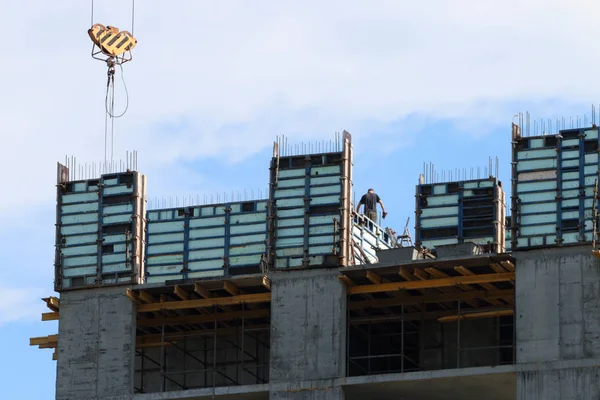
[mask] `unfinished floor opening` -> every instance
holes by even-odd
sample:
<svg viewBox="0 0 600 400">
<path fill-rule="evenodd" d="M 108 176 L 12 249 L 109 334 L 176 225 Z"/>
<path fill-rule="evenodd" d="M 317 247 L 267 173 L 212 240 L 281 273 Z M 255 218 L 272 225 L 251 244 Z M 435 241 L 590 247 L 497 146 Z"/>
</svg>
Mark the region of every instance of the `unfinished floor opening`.
<svg viewBox="0 0 600 400">
<path fill-rule="evenodd" d="M 348 285 L 347 375 L 351 376 L 514 364 L 515 359 L 514 294 L 514 264 L 507 254 L 486 257 L 477 256 L 459 260 L 423 260 L 392 267 L 359 268 L 344 270 L 341 278 Z"/>
<path fill-rule="evenodd" d="M 135 366 L 135 393 L 163 392 L 237 385 L 262 384 L 269 382 L 270 330 L 270 282 L 265 278 L 250 278 L 227 281 L 202 281 L 191 284 L 132 290 L 128 290 L 128 296 L 138 303 Z"/>
</svg>

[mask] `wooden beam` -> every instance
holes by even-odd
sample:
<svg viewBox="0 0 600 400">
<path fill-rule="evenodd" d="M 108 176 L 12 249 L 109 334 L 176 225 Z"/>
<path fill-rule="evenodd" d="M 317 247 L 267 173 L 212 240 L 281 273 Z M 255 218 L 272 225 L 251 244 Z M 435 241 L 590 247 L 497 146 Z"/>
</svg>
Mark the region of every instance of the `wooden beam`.
<svg viewBox="0 0 600 400">
<path fill-rule="evenodd" d="M 202 298 L 207 299 L 213 297 L 213 296 L 209 291 L 209 290 L 204 287 L 199 283 L 195 283 L 194 288 L 194 292 L 201 296 Z"/>
<path fill-rule="evenodd" d="M 414 276 L 421 280 L 428 280 L 429 278 L 429 276 L 423 270 L 417 269 L 415 268 L 413 272 Z"/>
<path fill-rule="evenodd" d="M 457 317 L 459 312 L 456 308 L 451 310 L 445 310 L 410 313 L 405 313 L 404 315 L 398 314 L 394 316 L 385 315 L 380 316 L 352 318 L 349 323 L 352 325 L 360 325 L 372 323 L 380 323 L 384 324 L 393 321 L 411 321 L 429 319 L 438 319 L 443 317 L 452 316 Z M 487 312 L 513 311 L 508 309 L 500 310 L 496 307 L 482 307 L 480 313 Z"/>
<path fill-rule="evenodd" d="M 494 263 L 493 263 L 489 265 L 491 269 L 498 273 L 503 273 L 508 271 L 501 266 L 501 265 Z"/>
<path fill-rule="evenodd" d="M 46 304 L 49 309 L 55 312 L 59 311 L 60 304 L 60 300 L 53 296 L 51 296 L 46 298 L 42 298 L 42 299 Z"/>
<path fill-rule="evenodd" d="M 240 294 L 240 290 L 236 285 L 229 281 L 224 281 L 223 284 L 223 289 L 225 290 L 233 296 L 236 296 Z"/>
<path fill-rule="evenodd" d="M 52 334 L 54 335 L 50 335 L 42 337 L 38 337 L 30 338 L 30 346 L 35 346 L 44 345 L 48 343 L 57 343 L 58 341 L 58 334 Z"/>
<path fill-rule="evenodd" d="M 267 276 L 263 276 L 262 279 L 262 286 L 266 288 L 267 290 L 271 291 L 271 281 Z"/>
<path fill-rule="evenodd" d="M 155 342 L 141 343 L 136 343 L 136 349 L 152 348 L 157 347 L 165 347 L 172 346 L 172 344 L 167 342 L 165 343 L 160 342 L 160 340 Z"/>
<path fill-rule="evenodd" d="M 345 275 L 341 275 L 337 277 L 341 280 L 341 281 L 345 283 L 347 287 L 357 286 L 356 285 L 356 283 L 349 277 Z"/>
<path fill-rule="evenodd" d="M 454 293 L 458 294 L 463 292 L 461 289 L 465 291 L 473 291 L 475 290 L 472 286 L 468 285 L 458 285 L 458 287 L 438 288 L 438 290 L 444 293 L 448 293 L 450 294 Z M 426 272 L 435 278 L 447 278 L 451 276 L 434 268 L 425 268 Z M 474 308 L 479 307 L 479 303 L 477 299 L 465 299 L 464 302 Z"/>
<path fill-rule="evenodd" d="M 410 290 L 415 289 L 446 287 L 454 286 L 464 284 L 476 284 L 485 282 L 490 283 L 495 282 L 510 281 L 515 279 L 515 274 L 512 272 L 502 273 L 498 273 L 469 276 L 467 277 L 463 276 L 428 280 L 422 281 L 406 281 L 367 285 L 348 288 L 348 294 L 372 293 L 394 291 L 404 289 Z"/>
<path fill-rule="evenodd" d="M 507 260 L 508 261 L 501 261 L 500 264 L 509 271 L 512 272 L 516 271 L 515 270 L 515 266 L 511 261 Z"/>
<path fill-rule="evenodd" d="M 145 291 L 139 290 L 138 293 L 139 298 L 145 303 L 154 303 L 155 301 L 153 297 Z"/>
<path fill-rule="evenodd" d="M 367 271 L 366 274 L 367 279 L 373 283 L 374 284 L 378 284 L 382 283 L 382 281 L 381 276 L 372 271 Z"/>
<path fill-rule="evenodd" d="M 56 350 L 55 350 L 52 355 L 52 360 L 57 360 L 57 354 Z"/>
<path fill-rule="evenodd" d="M 59 313 L 57 312 L 49 312 L 45 313 L 42 313 L 41 316 L 41 320 L 43 321 L 47 321 L 58 320 L 59 318 Z"/>
<path fill-rule="evenodd" d="M 224 312 L 206 314 L 178 316 L 159 318 L 155 318 L 137 319 L 137 327 L 149 327 L 167 325 L 181 325 L 212 322 L 217 321 L 227 321 L 244 318 L 246 319 L 263 318 L 269 317 L 270 313 L 270 309 L 261 309 L 257 310 Z"/>
<path fill-rule="evenodd" d="M 126 291 L 126 296 L 136 303 L 137 304 L 141 304 L 143 303 L 138 294 L 129 288 L 127 288 Z"/>
<path fill-rule="evenodd" d="M 473 319 L 491 318 L 505 316 L 510 316 L 514 315 L 514 310 L 510 309 L 508 310 L 490 311 L 484 312 L 480 312 L 466 313 L 464 314 L 447 316 L 438 318 L 438 321 L 443 323 L 446 322 L 454 322 L 458 320 Z"/>
<path fill-rule="evenodd" d="M 182 288 L 178 285 L 177 284 L 174 288 L 174 294 L 182 300 L 188 300 L 189 298 L 189 294 Z"/>
<path fill-rule="evenodd" d="M 410 272 L 408 268 L 404 267 L 400 267 L 399 271 L 399 275 L 404 279 L 408 281 L 412 281 L 416 280 L 415 276 Z M 439 305 L 443 307 L 449 308 L 450 306 L 443 303 Z M 421 293 L 425 295 L 426 291 L 422 289 L 417 290 Z M 424 307 L 420 306 L 419 307 L 420 309 L 424 311 L 425 309 Z M 392 294 L 394 297 L 398 297 L 396 295 Z M 405 296 L 409 296 L 408 292 Z M 396 292 L 391 292 L 394 293 Z"/>
<path fill-rule="evenodd" d="M 239 304 L 244 303 L 254 303 L 269 302 L 271 299 L 271 293 L 261 293 L 257 294 L 250 294 L 227 297 L 220 297 L 205 299 L 199 299 L 180 301 L 174 301 L 146 304 L 138 305 L 138 312 L 144 312 L 164 310 L 172 310 L 196 308 Z"/>
<path fill-rule="evenodd" d="M 465 292 L 454 294 L 439 294 L 416 296 L 408 296 L 399 298 L 379 299 L 368 300 L 350 301 L 348 305 L 349 309 L 352 310 L 400 306 L 404 305 L 449 302 L 454 302 L 459 300 L 463 301 L 467 299 L 496 299 L 514 296 L 514 289 L 509 290 L 498 290 L 492 291 L 480 290 Z"/>
<path fill-rule="evenodd" d="M 461 266 L 458 266 L 454 268 L 457 272 L 465 276 L 471 276 L 475 275 L 474 273 L 466 268 Z M 488 283 L 480 283 L 479 285 L 485 289 L 490 291 L 494 291 L 499 289 L 498 288 L 492 284 Z M 493 305 L 499 305 L 503 304 L 503 303 L 496 299 L 489 299 L 489 298 L 485 300 Z M 515 303 L 510 299 L 502 299 L 504 300 L 510 304 L 511 304 Z"/>
<path fill-rule="evenodd" d="M 415 279 L 414 277 L 406 267 L 400 267 L 399 271 L 399 275 L 407 281 L 414 281 Z"/>
</svg>

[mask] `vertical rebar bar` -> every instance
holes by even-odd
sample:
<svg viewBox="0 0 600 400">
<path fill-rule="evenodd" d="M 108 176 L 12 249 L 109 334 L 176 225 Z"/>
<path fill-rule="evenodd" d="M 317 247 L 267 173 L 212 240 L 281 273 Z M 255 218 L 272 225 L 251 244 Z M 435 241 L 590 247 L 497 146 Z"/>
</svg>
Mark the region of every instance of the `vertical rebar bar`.
<svg viewBox="0 0 600 400">
<path fill-rule="evenodd" d="M 460 368 L 460 321 L 461 317 L 460 313 L 461 305 L 461 301 L 459 298 L 458 302 L 457 317 L 457 367 L 455 368 Z"/>
<path fill-rule="evenodd" d="M 217 322 L 216 317 L 214 322 L 213 347 L 213 359 L 212 374 L 212 378 L 213 396 L 215 395 L 216 385 L 216 365 L 217 343 Z M 216 314 L 218 311 L 217 307 L 215 304 L 213 311 Z"/>
<path fill-rule="evenodd" d="M 405 372 L 404 371 L 404 360 L 405 356 L 404 343 L 404 323 L 405 325 L 404 316 L 404 305 L 402 305 L 401 308 L 401 373 Z"/>
<path fill-rule="evenodd" d="M 161 392 L 164 392 L 166 384 L 165 377 L 164 363 L 165 355 L 164 337 L 165 333 L 165 325 L 163 321 L 161 324 L 161 347 L 160 366 L 159 366 L 161 373 Z M 164 310 L 161 311 L 161 312 L 163 320 L 164 322 L 165 315 Z"/>
</svg>

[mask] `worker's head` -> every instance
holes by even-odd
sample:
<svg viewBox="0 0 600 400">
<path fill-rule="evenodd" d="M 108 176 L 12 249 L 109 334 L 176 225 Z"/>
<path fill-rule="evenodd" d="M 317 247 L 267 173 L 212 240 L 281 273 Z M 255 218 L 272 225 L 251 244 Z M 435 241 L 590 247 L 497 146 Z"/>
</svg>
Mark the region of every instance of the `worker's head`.
<svg viewBox="0 0 600 400">
<path fill-rule="evenodd" d="M 368 193 L 374 193 L 374 189 L 370 188 L 368 189 Z"/>
</svg>

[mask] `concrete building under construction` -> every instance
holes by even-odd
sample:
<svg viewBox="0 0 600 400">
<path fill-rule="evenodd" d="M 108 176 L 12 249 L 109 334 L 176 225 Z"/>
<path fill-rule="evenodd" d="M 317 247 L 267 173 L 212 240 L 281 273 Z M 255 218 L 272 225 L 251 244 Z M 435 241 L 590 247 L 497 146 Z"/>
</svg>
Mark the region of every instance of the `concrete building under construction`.
<svg viewBox="0 0 600 400">
<path fill-rule="evenodd" d="M 58 334 L 30 340 L 32 345 L 53 349 L 57 367 L 56 398 L 101 400 L 216 399 L 492 399 L 600 399 L 600 267 L 597 257 L 598 217 L 599 131 L 598 127 L 563 127 L 554 134 L 528 135 L 528 125 L 521 122 L 512 125 L 512 167 L 509 202 L 496 173 L 468 180 L 465 176 L 439 181 L 422 177 L 416 187 L 414 241 L 352 211 L 353 168 L 351 135 L 345 131 L 333 145 L 303 154 L 287 152 L 275 142 L 270 167 L 269 194 L 262 199 L 225 201 L 215 204 L 186 204 L 168 208 L 147 208 L 145 176 L 130 165 L 122 171 L 99 174 L 93 179 L 76 179 L 69 165 L 58 164 L 55 275 L 55 289 L 60 295 L 44 299 L 50 309 L 41 320 L 59 320 Z"/>
</svg>

